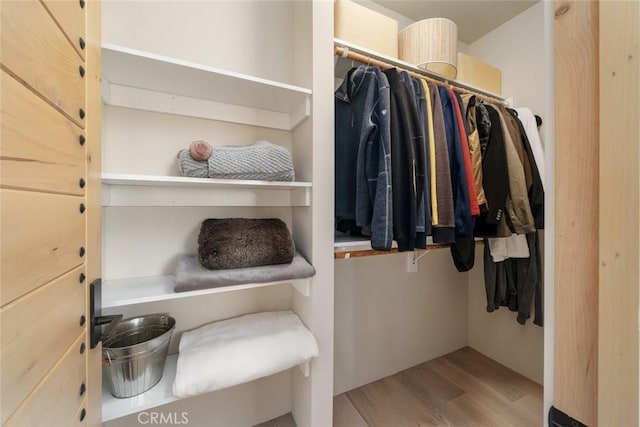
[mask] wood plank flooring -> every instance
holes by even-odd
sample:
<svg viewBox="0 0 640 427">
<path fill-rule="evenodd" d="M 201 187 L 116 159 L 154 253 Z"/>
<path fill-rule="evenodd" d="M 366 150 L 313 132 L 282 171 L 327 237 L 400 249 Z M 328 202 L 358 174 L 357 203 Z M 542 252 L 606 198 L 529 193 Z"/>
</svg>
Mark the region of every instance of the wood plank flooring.
<svg viewBox="0 0 640 427">
<path fill-rule="evenodd" d="M 334 398 L 334 427 L 424 427 L 428 426 L 509 427 L 539 427 L 543 425 L 543 398 L 541 386 L 472 349 L 467 347 L 347 392 Z M 274 420 L 259 425 L 259 427 L 294 427 L 295 423 L 290 413 Z"/>
</svg>

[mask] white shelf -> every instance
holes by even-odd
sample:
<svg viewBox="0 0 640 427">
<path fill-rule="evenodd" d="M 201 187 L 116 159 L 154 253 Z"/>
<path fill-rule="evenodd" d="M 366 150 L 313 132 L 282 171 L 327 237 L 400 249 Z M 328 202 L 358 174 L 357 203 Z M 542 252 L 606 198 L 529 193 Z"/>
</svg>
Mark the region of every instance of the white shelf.
<svg viewBox="0 0 640 427">
<path fill-rule="evenodd" d="M 102 44 L 103 100 L 109 105 L 218 120 L 286 130 L 292 130 L 310 115 L 310 89 L 248 75 L 111 44 Z"/>
<path fill-rule="evenodd" d="M 103 423 L 132 414 L 183 399 L 173 395 L 173 385 L 176 375 L 178 354 L 167 355 L 162 378 L 159 383 L 144 393 L 130 398 L 116 398 L 112 396 L 108 389 L 107 382 L 103 380 L 102 401 L 102 419 Z M 297 366 L 305 378 L 309 377 L 311 361 L 307 361 Z"/>
<path fill-rule="evenodd" d="M 310 182 L 286 182 L 197 178 L 173 176 L 138 175 L 130 174 L 102 173 L 103 190 L 102 201 L 102 206 L 310 206 Z"/>
<path fill-rule="evenodd" d="M 311 278 L 262 283 L 245 284 L 212 288 L 185 292 L 174 292 L 175 281 L 173 275 L 158 276 L 111 280 L 104 281 L 102 288 L 102 308 L 113 308 L 122 306 L 191 297 L 201 295 L 231 292 L 262 287 L 290 284 L 305 297 L 310 295 Z"/>
</svg>

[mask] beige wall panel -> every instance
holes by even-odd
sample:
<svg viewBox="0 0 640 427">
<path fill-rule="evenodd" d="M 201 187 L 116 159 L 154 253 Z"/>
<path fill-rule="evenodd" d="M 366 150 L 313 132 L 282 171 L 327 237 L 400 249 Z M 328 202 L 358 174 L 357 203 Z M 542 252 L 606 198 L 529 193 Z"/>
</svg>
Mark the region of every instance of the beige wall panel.
<svg viewBox="0 0 640 427">
<path fill-rule="evenodd" d="M 80 109 L 85 109 L 85 84 L 78 67 L 85 64 L 41 3 L 33 1 L 1 1 L 1 33 L 2 67 L 20 79 L 83 127 L 84 120 L 80 116 Z"/>
<path fill-rule="evenodd" d="M 598 2 L 577 1 L 556 1 L 555 7 L 555 247 L 554 332 L 555 336 L 554 373 L 554 406 L 586 425 L 595 426 L 597 421 L 597 379 L 598 365 L 597 354 L 598 332 L 598 67 Z"/>
<path fill-rule="evenodd" d="M 86 18 L 85 20 L 86 1 L 83 9 L 79 0 L 41 0 L 50 13 L 65 33 L 70 42 L 82 58 L 85 58 L 86 46 Z M 81 37 L 85 43 L 85 47 L 83 48 L 80 41 Z"/>
<path fill-rule="evenodd" d="M 2 267 L 0 274 L 0 307 L 81 264 L 84 259 L 80 256 L 81 248 L 85 246 L 85 215 L 80 212 L 80 206 L 85 200 L 79 197 L 56 195 L 1 189 L 0 194 L 0 260 Z"/>
<path fill-rule="evenodd" d="M 640 393 L 638 309 L 639 305 L 640 265 L 640 122 L 637 115 L 640 110 L 640 3 L 636 1 L 600 1 L 600 8 L 600 181 L 600 263 L 598 383 L 598 426 L 636 426 L 640 424 L 638 400 Z"/>
<path fill-rule="evenodd" d="M 501 95 L 501 70 L 472 56 L 459 52 L 457 55 L 457 71 L 456 80 L 496 94 Z"/>
<path fill-rule="evenodd" d="M 86 181 L 85 166 L 85 148 L 78 142 L 83 131 L 19 82 L 1 70 L 1 130 L 2 140 L 0 144 L 0 183 L 2 187 L 19 188 L 50 192 L 83 195 L 85 190 L 80 186 L 80 178 Z"/>
<path fill-rule="evenodd" d="M 385 55 L 396 58 L 398 57 L 398 22 L 395 20 L 358 4 L 350 0 L 336 0 L 334 7 L 334 37 L 347 41 L 359 46 L 371 49 Z"/>
<path fill-rule="evenodd" d="M 0 347 L 2 358 L 0 369 L 2 380 L 0 384 L 2 398 L 0 416 L 3 422 L 26 397 L 69 348 L 78 337 L 86 327 L 80 325 L 80 319 L 84 312 L 85 286 L 77 280 L 83 269 L 78 268 L 22 298 L 0 309 Z"/>
<path fill-rule="evenodd" d="M 72 420 L 68 425 L 76 425 L 79 421 L 79 409 L 85 406 L 86 389 L 81 396 L 81 384 L 86 383 L 86 375 L 85 366 L 87 353 L 80 354 L 79 349 L 82 343 L 87 343 L 83 334 L 72 344 L 59 362 L 37 387 L 31 395 L 23 402 L 15 413 L 6 423 L 4 427 L 49 427 L 53 425 L 65 425 L 62 420 Z"/>
</svg>

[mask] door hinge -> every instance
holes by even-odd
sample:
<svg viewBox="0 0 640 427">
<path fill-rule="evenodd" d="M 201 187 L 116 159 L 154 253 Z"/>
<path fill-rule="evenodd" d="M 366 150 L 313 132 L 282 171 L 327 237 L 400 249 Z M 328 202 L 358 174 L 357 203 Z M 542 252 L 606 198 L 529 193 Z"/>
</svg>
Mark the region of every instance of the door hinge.
<svg viewBox="0 0 640 427">
<path fill-rule="evenodd" d="M 552 406 L 549 411 L 549 415 L 548 419 L 549 423 L 549 427 L 587 427 L 586 425 L 575 419 L 571 417 L 565 413 Z"/>
</svg>

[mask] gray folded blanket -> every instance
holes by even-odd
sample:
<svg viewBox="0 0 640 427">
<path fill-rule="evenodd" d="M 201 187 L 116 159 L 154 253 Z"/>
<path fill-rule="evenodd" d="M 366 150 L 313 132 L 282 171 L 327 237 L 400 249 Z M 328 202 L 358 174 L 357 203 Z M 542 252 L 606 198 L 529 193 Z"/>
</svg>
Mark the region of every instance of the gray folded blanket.
<svg viewBox="0 0 640 427">
<path fill-rule="evenodd" d="M 178 155 L 178 165 L 182 174 L 189 177 L 250 180 L 281 181 L 294 181 L 295 177 L 291 155 L 287 149 L 262 140 L 248 146 L 214 146 L 211 156 L 205 161 L 194 160 L 190 155 L 188 150 L 181 150 Z"/>
<path fill-rule="evenodd" d="M 300 253 L 296 253 L 291 263 L 285 264 L 222 270 L 209 270 L 200 265 L 195 256 L 184 256 L 178 259 L 175 275 L 175 292 L 181 292 L 220 287 L 256 283 L 263 283 L 308 278 L 315 275 L 315 270 Z"/>
<path fill-rule="evenodd" d="M 285 223 L 278 218 L 258 219 L 234 218 L 226 218 L 224 219 L 207 219 L 202 224 L 198 239 L 198 255 L 201 265 L 206 268 L 215 270 L 222 269 L 228 269 L 290 263 L 295 253 L 294 243 Z"/>
</svg>

